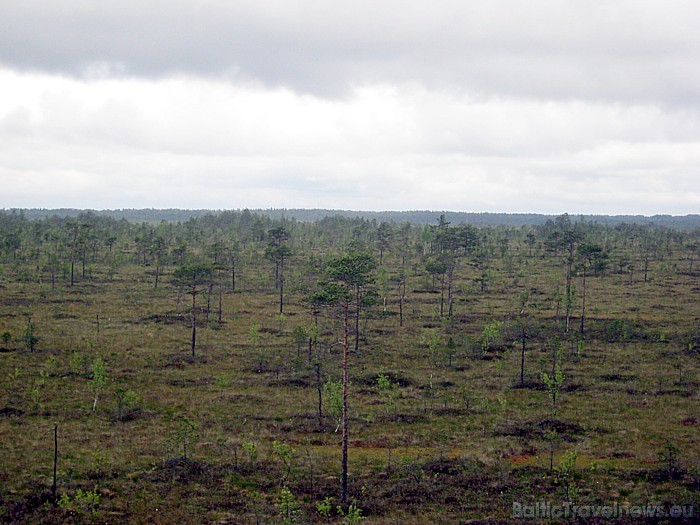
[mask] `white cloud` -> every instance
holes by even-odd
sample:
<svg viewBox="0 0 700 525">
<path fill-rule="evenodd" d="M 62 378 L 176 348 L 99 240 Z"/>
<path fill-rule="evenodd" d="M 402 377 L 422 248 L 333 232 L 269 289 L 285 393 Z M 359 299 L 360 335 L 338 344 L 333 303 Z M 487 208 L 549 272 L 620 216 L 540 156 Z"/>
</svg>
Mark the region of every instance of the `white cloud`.
<svg viewBox="0 0 700 525">
<path fill-rule="evenodd" d="M 100 2 L 7 0 L 0 21 L 0 182 L 3 186 L 0 206 L 152 207 L 338 207 L 342 208 L 624 213 L 696 213 L 700 207 L 700 105 L 700 35 L 700 3 L 678 0 L 668 2 L 501 0 L 486 3 L 393 1 L 344 3 L 315 0 L 261 2 L 202 0 Z"/>
</svg>

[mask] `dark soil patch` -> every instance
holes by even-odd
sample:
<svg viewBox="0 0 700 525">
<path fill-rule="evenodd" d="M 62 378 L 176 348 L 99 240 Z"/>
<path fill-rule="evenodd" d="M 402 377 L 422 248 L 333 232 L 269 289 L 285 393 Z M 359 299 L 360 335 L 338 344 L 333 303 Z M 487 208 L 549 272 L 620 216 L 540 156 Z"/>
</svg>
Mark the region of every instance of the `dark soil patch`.
<svg viewBox="0 0 700 525">
<path fill-rule="evenodd" d="M 60 313 L 60 312 L 53 315 L 53 318 L 58 320 L 71 319 L 77 319 L 78 317 L 77 315 L 65 313 Z"/>
<path fill-rule="evenodd" d="M 508 422 L 501 425 L 497 425 L 494 430 L 494 435 L 543 439 L 546 434 L 553 432 L 559 435 L 566 442 L 574 442 L 578 439 L 574 436 L 584 435 L 585 429 L 576 423 L 572 423 L 556 419 L 544 419 L 542 420 L 530 420 L 519 422 Z"/>
<path fill-rule="evenodd" d="M 408 387 L 414 385 L 414 381 L 409 377 L 405 375 L 401 371 L 397 372 L 385 371 L 387 372 L 376 373 L 365 375 L 360 377 L 355 381 L 358 383 L 367 386 L 377 386 L 377 380 L 380 374 L 385 376 L 394 384 L 396 384 L 400 387 Z"/>
<path fill-rule="evenodd" d="M 289 378 L 285 379 L 281 379 L 270 381 L 267 386 L 274 387 L 283 387 L 304 388 L 308 388 L 311 384 L 308 379 L 302 378 Z"/>
<path fill-rule="evenodd" d="M 202 377 L 200 378 L 179 378 L 170 380 L 166 383 L 172 386 L 183 387 L 200 386 L 210 384 L 214 381 L 212 377 Z"/>
<path fill-rule="evenodd" d="M 661 389 L 653 393 L 656 395 L 669 395 L 683 397 L 690 397 L 694 394 L 692 391 L 684 389 Z"/>
<path fill-rule="evenodd" d="M 192 324 L 189 318 L 183 315 L 175 313 L 171 314 L 156 314 L 144 317 L 135 323 L 137 324 L 143 322 L 152 322 L 158 324 L 170 325 L 179 324 Z"/>
<path fill-rule="evenodd" d="M 610 457 L 618 459 L 628 459 L 633 458 L 636 456 L 635 455 L 629 452 L 621 451 L 623 452 L 617 452 L 617 451 L 610 454 Z"/>
<path fill-rule="evenodd" d="M 190 354 L 170 354 L 165 357 L 166 361 L 160 366 L 163 368 L 167 368 L 171 367 L 179 369 L 183 368 L 187 365 L 202 363 L 206 363 L 207 359 L 203 356 L 193 356 Z"/>
<path fill-rule="evenodd" d="M 23 410 L 12 407 L 4 407 L 0 409 L 0 417 L 18 417 L 24 415 L 24 411 Z"/>
<path fill-rule="evenodd" d="M 434 410 L 434 414 L 440 416 L 448 416 L 455 417 L 462 416 L 468 413 L 467 409 L 462 408 L 448 407 L 442 407 Z"/>
<path fill-rule="evenodd" d="M 412 424 L 422 422 L 426 420 L 425 416 L 421 414 L 416 414 L 399 413 L 395 414 L 381 415 L 377 417 L 377 421 L 392 422 L 397 423 Z"/>
<path fill-rule="evenodd" d="M 296 414 L 291 416 L 287 422 L 279 426 L 279 431 L 287 433 L 295 432 L 296 433 L 307 433 L 311 434 L 316 433 L 321 433 L 327 430 L 325 423 L 319 427 L 318 417 L 317 414 Z"/>
<path fill-rule="evenodd" d="M 603 380 L 606 381 L 631 381 L 637 378 L 635 377 L 637 376 L 614 373 L 604 374 L 598 377 Z"/>
<path fill-rule="evenodd" d="M 546 391 L 546 385 L 541 382 L 529 380 L 522 383 L 519 382 L 511 387 L 514 389 L 525 389 L 539 391 Z"/>
<path fill-rule="evenodd" d="M 27 306 L 33 303 L 30 300 L 22 298 L 9 298 L 7 299 L 3 299 L 2 301 L 2 305 L 7 306 Z"/>
</svg>

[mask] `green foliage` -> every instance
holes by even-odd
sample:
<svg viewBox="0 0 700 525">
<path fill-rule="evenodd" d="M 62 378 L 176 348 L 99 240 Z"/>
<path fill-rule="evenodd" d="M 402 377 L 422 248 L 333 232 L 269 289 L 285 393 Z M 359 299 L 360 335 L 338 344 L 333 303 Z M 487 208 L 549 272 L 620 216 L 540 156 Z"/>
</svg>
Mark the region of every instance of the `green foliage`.
<svg viewBox="0 0 700 525">
<path fill-rule="evenodd" d="M 257 444 L 252 441 L 248 441 L 241 444 L 242 448 L 248 455 L 248 459 L 250 463 L 255 463 L 258 458 L 258 451 Z"/>
<path fill-rule="evenodd" d="M 442 339 L 440 335 L 437 331 L 432 331 L 427 343 L 429 351 L 431 363 L 435 366 L 437 366 L 439 357 L 439 351 L 442 344 Z"/>
<path fill-rule="evenodd" d="M 277 504 L 283 524 L 287 525 L 297 523 L 301 523 L 302 516 L 301 507 L 297 500 L 291 491 L 287 486 L 284 486 L 280 493 Z"/>
<path fill-rule="evenodd" d="M 211 282 L 213 274 L 213 269 L 210 265 L 204 264 L 193 264 L 189 265 L 184 265 L 176 269 L 172 277 L 172 283 L 176 286 L 188 290 L 188 293 L 196 293 L 199 287 L 207 286 Z"/>
<path fill-rule="evenodd" d="M 291 249 L 287 244 L 290 239 L 290 235 L 286 228 L 282 227 L 279 227 L 268 230 L 268 235 L 269 239 L 268 244 L 265 250 L 265 257 L 275 262 L 281 261 L 284 258 L 289 256 L 293 253 Z"/>
<path fill-rule="evenodd" d="M 360 523 L 366 519 L 362 514 L 362 509 L 354 504 L 350 504 L 345 511 L 341 506 L 337 506 L 336 509 L 339 515 L 343 517 L 343 524 L 348 525 L 354 525 Z"/>
<path fill-rule="evenodd" d="M 324 500 L 315 504 L 317 512 L 324 518 L 329 519 L 333 510 L 333 500 L 329 497 L 325 497 Z"/>
<path fill-rule="evenodd" d="M 329 377 L 324 385 L 323 393 L 325 398 L 325 404 L 327 412 L 335 420 L 336 424 L 335 432 L 338 432 L 342 422 L 343 392 L 343 385 L 341 381 L 333 381 Z"/>
<path fill-rule="evenodd" d="M 88 370 L 88 362 L 86 356 L 74 350 L 69 357 L 69 362 L 70 370 L 72 374 L 77 376 L 86 374 Z"/>
<path fill-rule="evenodd" d="M 676 479 L 680 477 L 682 473 L 682 470 L 680 464 L 680 449 L 673 444 L 667 443 L 664 447 L 658 454 L 658 459 L 665 475 L 670 479 Z"/>
<path fill-rule="evenodd" d="M 371 274 L 376 267 L 374 259 L 369 253 L 357 252 L 352 252 L 345 255 L 331 259 L 327 264 L 327 274 L 330 279 L 341 282 L 350 287 L 361 287 L 373 283 L 374 280 Z"/>
<path fill-rule="evenodd" d="M 26 393 L 30 400 L 32 405 L 32 408 L 36 413 L 42 409 L 42 391 L 44 390 L 49 374 L 46 370 L 39 370 L 39 375 L 35 380 L 32 385 L 27 387 Z M 18 371 L 16 370 L 14 375 L 10 375 L 10 379 L 18 377 Z"/>
<path fill-rule="evenodd" d="M 188 459 L 188 453 L 197 441 L 198 437 L 197 432 L 197 424 L 186 416 L 181 416 L 178 421 L 175 429 L 171 432 L 168 444 L 169 456 L 175 458 Z"/>
<path fill-rule="evenodd" d="M 34 330 L 34 324 L 30 316 L 28 320 L 24 335 L 23 336 L 23 340 L 25 344 L 28 351 L 33 352 L 36 348 L 36 346 L 39 341 L 39 337 L 36 336 Z"/>
<path fill-rule="evenodd" d="M 102 358 L 98 356 L 94 358 L 91 364 L 91 373 L 90 386 L 93 396 L 93 401 L 92 410 L 95 412 L 99 396 L 106 384 L 107 376 L 106 366 Z"/>
<path fill-rule="evenodd" d="M 18 380 L 21 375 L 21 372 L 19 368 L 15 367 L 13 371 L 12 372 L 8 372 L 7 376 L 10 381 L 14 383 Z"/>
<path fill-rule="evenodd" d="M 134 390 L 121 387 L 116 389 L 115 396 L 117 419 L 120 421 L 124 421 L 131 418 L 141 405 L 142 399 Z"/>
<path fill-rule="evenodd" d="M 447 362 L 447 367 L 452 367 L 453 359 L 457 351 L 457 345 L 455 342 L 453 337 L 449 337 L 445 346 L 444 347 L 444 353 L 446 354 Z"/>
<path fill-rule="evenodd" d="M 348 287 L 341 283 L 334 283 L 325 283 L 322 288 L 311 296 L 311 301 L 319 306 L 329 307 L 327 306 L 341 306 L 348 305 L 352 299 L 352 295 Z"/>
<path fill-rule="evenodd" d="M 469 411 L 474 397 L 473 392 L 467 386 L 463 385 L 459 387 L 457 395 L 462 404 L 463 404 L 466 411 Z"/>
<path fill-rule="evenodd" d="M 545 372 L 541 374 L 542 379 L 545 384 L 552 406 L 552 417 L 556 417 L 557 411 L 557 401 L 558 395 L 561 391 L 565 380 L 565 377 L 558 364 L 555 368 L 554 374 L 551 375 Z"/>
<path fill-rule="evenodd" d="M 502 328 L 504 324 L 502 321 L 492 321 L 485 324 L 482 330 L 481 339 L 481 347 L 483 352 L 496 349 L 502 346 Z"/>
<path fill-rule="evenodd" d="M 26 394 L 31 401 L 32 405 L 34 411 L 40 411 L 42 406 L 41 403 L 41 389 L 39 383 L 35 383 L 35 384 L 27 388 Z"/>
<path fill-rule="evenodd" d="M 62 509 L 66 511 L 76 512 L 80 513 L 84 512 L 88 512 L 93 515 L 96 514 L 101 501 L 101 496 L 96 485 L 93 490 L 83 490 L 79 488 L 77 489 L 73 498 L 64 492 L 56 503 Z"/>
<path fill-rule="evenodd" d="M 248 338 L 250 343 L 254 348 L 258 348 L 260 346 L 262 338 L 260 331 L 262 327 L 261 327 L 260 323 L 253 323 L 248 330 Z"/>
<path fill-rule="evenodd" d="M 579 492 L 579 490 L 575 482 L 575 475 L 574 468 L 578 455 L 576 451 L 569 451 L 563 455 L 559 465 L 555 468 L 556 478 L 558 482 L 562 487 L 564 492 L 564 497 L 566 502 L 571 502 Z"/>
<path fill-rule="evenodd" d="M 223 398 L 224 391 L 229 388 L 231 384 L 231 378 L 227 375 L 218 375 L 214 377 L 214 383 L 220 394 Z"/>
<path fill-rule="evenodd" d="M 292 448 L 287 444 L 275 440 L 272 442 L 272 446 L 275 453 L 279 458 L 283 465 L 285 469 L 285 473 L 284 480 L 286 481 L 291 474 L 293 466 L 294 457 L 296 454 L 296 450 Z"/>
<path fill-rule="evenodd" d="M 547 432 L 543 435 L 543 439 L 548 443 L 549 449 L 549 467 L 550 471 L 554 471 L 554 455 L 555 451 L 558 446 L 562 441 L 562 436 L 556 431 L 552 430 Z"/>
<path fill-rule="evenodd" d="M 380 399 L 384 405 L 386 414 L 388 415 L 396 410 L 396 403 L 398 396 L 398 385 L 392 382 L 388 376 L 380 373 L 377 377 L 377 386 Z"/>
<path fill-rule="evenodd" d="M 44 363 L 44 369 L 49 377 L 57 372 L 58 365 L 58 361 L 55 356 L 51 355 L 47 359 Z"/>
<path fill-rule="evenodd" d="M 296 346 L 297 353 L 299 353 L 302 345 L 307 341 L 309 337 L 309 333 L 307 331 L 305 326 L 301 325 L 296 325 L 292 331 L 292 340 Z"/>
</svg>

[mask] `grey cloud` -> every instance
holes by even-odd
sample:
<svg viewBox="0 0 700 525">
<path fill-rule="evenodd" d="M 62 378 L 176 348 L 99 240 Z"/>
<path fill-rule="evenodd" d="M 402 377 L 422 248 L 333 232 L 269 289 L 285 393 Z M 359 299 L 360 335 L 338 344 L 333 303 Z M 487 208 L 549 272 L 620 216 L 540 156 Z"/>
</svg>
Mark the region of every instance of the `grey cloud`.
<svg viewBox="0 0 700 525">
<path fill-rule="evenodd" d="M 563 2 L 500 0 L 489 2 L 356 2 L 300 1 L 232 2 L 171 0 L 101 2 L 6 0 L 0 10 L 0 61 L 6 66 L 82 75 L 105 63 L 110 71 L 139 76 L 159 76 L 179 73 L 228 77 L 322 95 L 347 94 L 353 85 L 414 82 L 433 87 L 445 87 L 510 96 L 573 98 L 636 98 L 670 103 L 688 99 L 695 102 L 700 88 L 700 41 L 696 28 L 700 18 L 700 6 L 693 1 L 646 2 L 619 1 Z"/>
</svg>

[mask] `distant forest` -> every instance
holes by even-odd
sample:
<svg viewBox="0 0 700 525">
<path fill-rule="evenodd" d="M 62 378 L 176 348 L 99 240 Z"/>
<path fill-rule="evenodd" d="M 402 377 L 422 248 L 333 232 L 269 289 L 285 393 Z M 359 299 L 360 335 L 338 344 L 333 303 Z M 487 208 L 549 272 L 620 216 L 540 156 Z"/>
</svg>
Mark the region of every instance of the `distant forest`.
<svg viewBox="0 0 700 525">
<path fill-rule="evenodd" d="M 339 216 L 347 218 L 359 218 L 381 222 L 408 223 L 416 225 L 435 224 L 442 214 L 451 224 L 467 224 L 487 226 L 498 225 L 510 226 L 541 225 L 554 218 L 555 215 L 528 213 L 486 213 L 420 210 L 408 211 L 364 211 L 317 209 L 248 209 L 253 213 L 266 216 L 273 220 L 294 220 L 304 222 L 314 222 L 329 217 Z M 184 222 L 194 218 L 220 214 L 224 210 L 213 210 L 157 209 L 140 209 L 88 210 L 96 215 L 109 217 L 119 220 L 124 219 L 131 222 Z M 637 215 L 572 215 L 572 219 L 605 225 L 628 224 L 637 224 L 663 226 L 680 229 L 700 227 L 700 213 L 682 216 L 660 215 L 649 216 Z M 19 214 L 30 220 L 52 217 L 76 217 L 86 210 L 67 208 L 60 209 L 5 209 L 6 214 Z"/>
</svg>

